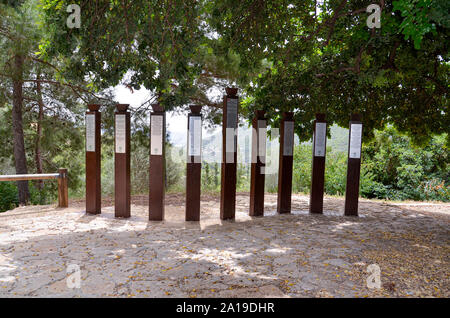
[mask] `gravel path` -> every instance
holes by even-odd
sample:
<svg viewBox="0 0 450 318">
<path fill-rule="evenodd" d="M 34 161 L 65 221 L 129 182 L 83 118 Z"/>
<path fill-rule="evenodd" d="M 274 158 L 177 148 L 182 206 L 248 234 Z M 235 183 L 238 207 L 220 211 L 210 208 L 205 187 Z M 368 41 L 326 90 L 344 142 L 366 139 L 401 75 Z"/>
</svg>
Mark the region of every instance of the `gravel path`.
<svg viewBox="0 0 450 318">
<path fill-rule="evenodd" d="M 219 198 L 212 196 L 202 196 L 201 223 L 184 223 L 184 195 L 170 194 L 166 200 L 166 221 L 149 223 L 145 197 L 134 197 L 131 219 L 115 219 L 112 205 L 103 208 L 101 216 L 85 215 L 82 201 L 72 202 L 69 209 L 56 209 L 52 206 L 24 207 L 0 214 L 0 297 L 38 296 L 43 297 L 316 297 L 450 297 L 449 282 L 450 204 L 422 203 L 388 203 L 380 201 L 360 200 L 360 217 L 344 217 L 342 213 L 344 202 L 341 198 L 325 198 L 325 215 L 308 215 L 308 196 L 293 195 L 293 213 L 289 215 L 276 215 L 276 195 L 266 195 L 266 217 L 252 218 L 248 216 L 248 195 L 238 194 L 236 222 L 219 221 Z M 381 270 L 381 288 L 368 289 L 366 281 L 368 276 L 367 267 L 371 264 L 377 264 Z M 67 272 L 68 265 L 77 264 L 80 269 L 80 288 L 67 288 L 76 275 Z"/>
</svg>

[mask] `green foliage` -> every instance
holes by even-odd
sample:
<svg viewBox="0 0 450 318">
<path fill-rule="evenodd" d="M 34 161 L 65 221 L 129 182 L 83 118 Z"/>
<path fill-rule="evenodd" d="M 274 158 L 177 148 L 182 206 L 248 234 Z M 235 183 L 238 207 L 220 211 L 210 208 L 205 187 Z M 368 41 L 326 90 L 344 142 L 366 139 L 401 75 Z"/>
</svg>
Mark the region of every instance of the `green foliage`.
<svg viewBox="0 0 450 318">
<path fill-rule="evenodd" d="M 141 85 L 157 94 L 161 103 L 168 109 L 182 105 L 188 101 L 187 97 L 194 93 L 193 83 L 195 75 L 201 72 L 195 57 L 204 53 L 204 36 L 201 20 L 202 9 L 199 2 L 182 0 L 170 1 L 165 0 L 113 2 L 105 0 L 98 1 L 66 0 L 60 1 L 47 0 L 41 1 L 47 36 L 41 47 L 41 53 L 45 56 L 62 56 L 69 60 L 64 73 L 67 78 L 81 79 L 88 75 L 92 85 L 97 89 L 102 89 L 119 84 L 128 71 L 132 76 L 126 84 L 130 88 L 139 89 Z M 82 21 L 80 29 L 70 29 L 66 27 L 67 14 L 65 10 L 68 5 L 73 3 L 82 6 Z"/>
<path fill-rule="evenodd" d="M 42 21 L 37 0 L 18 1 L 11 7 L 11 2 L 0 4 L 0 136 L 2 143 L 0 149 L 0 158 L 5 159 L 9 162 L 14 162 L 13 142 L 17 136 L 13 136 L 12 110 L 13 98 L 21 99 L 21 117 L 15 124 L 20 124 L 23 128 L 26 166 L 29 173 L 48 173 L 57 172 L 57 168 L 67 168 L 69 172 L 69 191 L 71 195 L 80 195 L 84 184 L 84 120 L 85 102 L 93 96 L 83 86 L 84 79 L 67 81 L 61 77 L 59 70 L 64 64 L 61 59 L 49 57 L 46 61 L 37 54 L 41 40 L 47 35 L 42 28 Z M 34 193 L 31 188 L 31 202 L 42 202 L 47 188 L 49 193 L 56 191 L 56 183 L 45 183 L 44 190 Z M 11 62 L 15 56 L 20 56 L 23 60 L 23 70 L 18 70 Z M 13 88 L 13 81 L 19 78 L 22 86 L 22 93 L 17 93 Z M 50 193 L 49 200 L 53 197 Z"/>
<path fill-rule="evenodd" d="M 43 183 L 43 188 L 38 188 L 37 183 L 29 182 L 30 194 L 30 201 L 32 205 L 44 205 L 54 203 L 56 203 L 58 198 L 57 185 L 57 180 L 48 180 Z M 69 181 L 70 183 L 70 178 Z"/>
<path fill-rule="evenodd" d="M 237 172 L 236 176 L 237 178 L 236 187 L 236 191 L 241 192 L 249 192 L 250 190 L 250 164 L 238 163 L 237 166 Z"/>
<path fill-rule="evenodd" d="M 450 175 L 448 151 L 445 135 L 435 137 L 424 147 L 419 148 L 413 145 L 411 139 L 404 135 L 400 134 L 391 126 L 382 131 L 377 131 L 374 140 L 363 147 L 363 161 L 362 170 L 371 174 L 371 179 L 362 189 L 362 194 L 369 198 L 382 198 L 400 200 L 408 199 L 417 200 L 431 200 L 450 201 Z"/>
<path fill-rule="evenodd" d="M 387 122 L 395 125 L 400 131 L 409 133 L 417 144 L 426 144 L 433 134 L 449 133 L 448 94 L 450 67 L 448 52 L 449 22 L 450 14 L 447 0 L 417 0 L 383 1 L 381 29 L 368 30 L 366 23 L 368 15 L 365 10 L 369 3 L 365 1 L 342 1 L 338 0 L 293 2 L 289 1 L 247 1 L 217 0 L 211 5 L 210 23 L 220 36 L 219 49 L 224 46 L 240 55 L 240 68 L 251 71 L 257 63 L 265 62 L 266 67 L 245 86 L 245 100 L 243 112 L 250 119 L 254 109 L 265 109 L 271 126 L 278 127 L 280 111 L 295 111 L 296 131 L 302 142 L 311 139 L 311 124 L 317 111 L 326 113 L 328 121 L 346 128 L 351 113 L 358 112 L 362 114 L 365 123 L 364 140 L 370 140 L 375 129 L 382 129 Z"/>
<path fill-rule="evenodd" d="M 147 121 L 142 122 L 136 121 L 132 121 L 131 138 L 130 166 L 131 172 L 131 193 L 134 195 L 144 195 L 148 194 L 149 188 L 149 180 L 150 176 L 149 171 L 149 126 L 144 124 L 149 122 Z M 179 149 L 175 148 L 171 143 L 166 141 L 165 147 L 166 155 L 166 179 L 165 184 L 167 192 L 183 192 L 185 187 L 185 165 L 179 164 L 180 158 L 172 158 L 172 154 L 176 157 Z M 114 196 L 114 149 L 113 132 L 110 133 L 104 133 L 102 137 L 102 195 L 107 196 Z M 169 140 L 170 137 L 168 133 L 165 140 Z"/>
<path fill-rule="evenodd" d="M 14 208 L 18 206 L 19 202 L 18 201 L 18 194 L 17 187 L 15 184 L 8 182 L 0 182 L 0 212 L 6 211 Z"/>
<path fill-rule="evenodd" d="M 325 174 L 325 193 L 332 195 L 339 195 L 341 196 L 345 194 L 346 183 L 347 163 L 347 154 L 344 152 L 329 152 L 329 147 L 327 147 L 326 163 Z"/>
<path fill-rule="evenodd" d="M 201 181 L 201 185 L 202 191 L 215 193 L 220 192 L 221 182 L 220 184 L 221 176 L 221 167 L 220 163 L 208 162 L 203 162 L 202 165 Z M 250 192 L 250 165 L 243 163 L 237 163 L 237 171 L 236 178 L 237 176 L 236 189 L 237 192 Z"/>
<path fill-rule="evenodd" d="M 311 168 L 312 148 L 312 144 L 302 144 L 294 148 L 293 178 L 293 188 L 295 192 L 309 193 L 310 189 L 311 181 Z"/>
<path fill-rule="evenodd" d="M 61 167 L 69 168 L 70 193 L 82 196 L 84 192 L 84 132 L 83 119 L 86 102 L 96 98 L 92 93 L 122 83 L 131 89 L 148 88 L 168 110 L 180 110 L 190 103 L 205 105 L 204 110 L 208 124 L 221 123 L 221 100 L 210 100 L 208 92 L 213 88 L 235 85 L 240 87 L 241 106 L 239 114 L 250 120 L 255 109 L 265 109 L 271 127 L 279 127 L 280 111 L 294 111 L 297 134 L 302 142 L 311 139 L 312 121 L 316 112 L 325 112 L 329 123 L 347 127 L 350 113 L 358 112 L 363 115 L 365 141 L 361 174 L 361 193 L 364 197 L 448 201 L 449 193 L 448 157 L 449 135 L 448 93 L 450 68 L 448 49 L 450 5 L 448 0 L 400 0 L 383 2 L 381 29 L 368 30 L 366 24 L 368 1 L 312 0 L 297 2 L 282 0 L 255 1 L 216 0 L 212 1 L 158 0 L 142 1 L 29 0 L 0 2 L 0 116 L 1 162 L 13 162 L 13 136 L 11 131 L 12 79 L 16 71 L 10 60 L 16 55 L 24 56 L 23 82 L 24 96 L 23 122 L 27 164 L 31 174 L 38 169 L 35 157 L 39 144 L 44 172 L 54 172 Z M 148 109 L 143 107 L 132 114 L 132 192 L 138 194 L 148 192 Z M 114 190 L 113 111 L 111 93 L 102 92 L 102 181 L 104 194 L 111 195 Z M 341 134 L 327 155 L 325 191 L 329 194 L 343 195 L 345 190 L 347 134 Z M 311 145 L 303 144 L 295 148 L 293 185 L 296 192 L 308 192 L 310 187 Z M 204 163 L 202 167 L 202 190 L 220 191 L 220 165 Z M 184 189 L 184 167 L 168 158 L 166 170 L 168 191 Z M 82 8 L 81 30 L 66 28 L 67 4 L 79 3 Z M 44 202 L 47 195 L 50 201 L 56 192 L 56 183 L 46 182 L 42 192 L 31 186 L 32 202 Z M 15 206 L 14 184 L 1 185 L 0 199 L 4 207 Z M 249 191 L 249 166 L 238 164 L 238 191 Z M 276 174 L 265 177 L 268 191 L 276 191 Z M 43 118 L 38 116 L 40 97 L 43 103 Z M 43 129 L 38 135 L 37 124 Z M 411 143 L 422 145 L 420 149 Z"/>
<path fill-rule="evenodd" d="M 449 11 L 450 13 L 450 3 L 446 0 L 402 0 L 393 2 L 394 10 L 400 11 L 402 16 L 404 19 L 400 25 L 400 29 L 404 35 L 406 40 L 412 38 L 414 42 L 414 46 L 416 49 L 420 49 L 420 45 L 425 35 L 430 32 L 434 35 L 436 35 L 438 25 L 449 29 L 450 25 Z"/>
<path fill-rule="evenodd" d="M 73 122 L 70 115 L 64 116 L 62 112 L 55 116 L 45 116 L 41 122 L 42 130 L 42 134 L 40 142 L 42 157 L 43 172 L 48 173 L 53 173 L 57 172 L 59 168 L 67 168 L 69 172 L 69 188 L 73 191 L 79 188 L 83 184 L 84 168 L 84 157 L 81 155 L 84 150 L 84 128 L 77 123 Z M 25 139 L 25 147 L 27 154 L 27 165 L 30 173 L 36 173 L 36 164 L 34 156 L 36 137 L 36 113 L 30 111 L 23 114 L 24 131 Z M 13 163 L 13 140 L 11 128 L 11 108 L 9 105 L 2 110 L 0 108 L 0 120 L 3 124 L 0 127 L 0 137 L 6 141 L 0 149 L 0 157 L 9 158 Z M 79 114 L 75 114 L 80 122 L 84 122 Z M 56 184 L 49 186 L 56 190 Z M 57 112 L 58 108 L 54 107 L 54 111 Z"/>
<path fill-rule="evenodd" d="M 30 203 L 33 205 L 43 205 L 52 203 L 56 202 L 57 198 L 57 193 L 55 190 L 53 185 L 56 181 L 45 181 L 41 190 L 34 183 L 30 181 L 29 183 L 30 193 Z M 17 187 L 15 182 L 0 182 L 0 212 L 11 210 L 19 206 L 18 198 L 18 194 Z"/>
<path fill-rule="evenodd" d="M 202 164 L 201 181 L 201 185 L 202 191 L 209 192 L 220 192 L 220 184 L 221 168 L 219 163 L 213 163 L 203 162 Z"/>
<path fill-rule="evenodd" d="M 450 175 L 448 151 L 445 135 L 434 137 L 424 148 L 415 146 L 410 138 L 401 134 L 394 127 L 388 127 L 381 131 L 376 131 L 374 140 L 363 145 L 360 185 L 360 193 L 361 197 L 395 200 L 427 200 L 450 201 Z M 334 149 L 328 145 L 327 150 L 325 176 L 325 193 L 332 195 L 345 195 L 347 165 L 347 152 Z M 294 154 L 293 191 L 306 193 L 310 192 L 311 178 L 311 166 L 312 146 L 308 144 L 302 144 L 295 147 Z"/>
<path fill-rule="evenodd" d="M 166 147 L 166 189 L 169 191 L 184 192 L 185 187 L 186 185 L 185 176 L 186 164 L 180 164 L 184 158 L 181 158 L 181 154 L 170 143 L 166 143 Z"/>
</svg>

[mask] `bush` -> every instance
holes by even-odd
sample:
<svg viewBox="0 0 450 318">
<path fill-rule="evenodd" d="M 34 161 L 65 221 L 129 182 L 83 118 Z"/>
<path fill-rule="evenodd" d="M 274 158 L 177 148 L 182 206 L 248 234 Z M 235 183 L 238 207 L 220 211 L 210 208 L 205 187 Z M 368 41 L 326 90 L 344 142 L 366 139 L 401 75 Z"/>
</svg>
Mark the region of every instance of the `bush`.
<svg viewBox="0 0 450 318">
<path fill-rule="evenodd" d="M 444 181 L 436 179 L 432 179 L 430 180 L 422 183 L 422 190 L 424 194 L 425 200 L 430 200 L 449 201 L 450 195 L 450 186 L 446 186 L 444 182 Z"/>
<path fill-rule="evenodd" d="M 57 180 L 49 181 L 43 183 L 43 188 L 41 189 L 37 188 L 35 183 L 29 181 L 30 197 L 30 203 L 33 205 L 43 205 L 50 204 L 54 202 L 58 199 Z"/>
<path fill-rule="evenodd" d="M 332 195 L 343 195 L 345 192 L 346 184 L 347 162 L 347 154 L 343 152 L 333 152 L 327 147 L 326 165 L 325 172 L 325 193 Z"/>
<path fill-rule="evenodd" d="M 410 138 L 399 133 L 392 126 L 380 131 L 376 131 L 374 139 L 370 142 L 363 145 L 360 181 L 360 196 L 367 198 L 372 198 L 396 200 L 429 200 L 450 201 L 449 168 L 448 150 L 446 144 L 446 135 L 433 137 L 428 144 L 420 148 L 412 144 Z M 331 147 L 327 147 L 325 175 L 325 193 L 332 195 L 345 195 L 347 167 L 347 152 L 339 151 Z M 302 192 L 306 193 L 310 192 L 311 176 L 311 164 L 312 148 L 311 144 L 299 144 L 294 151 L 293 192 Z M 276 193 L 276 183 L 273 187 Z"/>
<path fill-rule="evenodd" d="M 412 144 L 410 138 L 401 134 L 392 127 L 388 127 L 381 131 L 376 131 L 374 139 L 369 143 L 363 146 L 362 172 L 371 174 L 365 185 L 364 180 L 361 181 L 361 193 L 364 197 L 397 200 L 431 200 L 450 201 L 449 186 L 449 164 L 448 151 L 446 143 L 446 135 L 436 136 L 431 139 L 429 143 L 420 148 Z"/>
<path fill-rule="evenodd" d="M 33 182 L 29 181 L 30 197 L 30 204 L 35 205 L 42 205 L 49 204 L 53 202 L 57 199 L 57 192 L 55 189 L 55 185 L 50 182 L 44 182 L 43 189 L 38 189 Z M 19 206 L 18 197 L 18 193 L 17 186 L 15 182 L 0 182 L 0 212 L 4 212 L 15 208 Z"/>
<path fill-rule="evenodd" d="M 18 206 L 18 192 L 17 187 L 14 183 L 10 182 L 0 182 L 0 212 L 2 212 L 13 209 Z"/>
<path fill-rule="evenodd" d="M 312 144 L 300 144 L 294 148 L 293 176 L 293 185 L 292 183 L 293 192 L 299 193 L 300 192 L 305 193 L 309 193 L 311 185 L 311 172 L 312 148 Z"/>
<path fill-rule="evenodd" d="M 211 192 L 220 192 L 221 167 L 219 163 L 213 163 L 203 162 L 202 164 L 201 179 L 201 183 L 202 191 Z"/>
</svg>

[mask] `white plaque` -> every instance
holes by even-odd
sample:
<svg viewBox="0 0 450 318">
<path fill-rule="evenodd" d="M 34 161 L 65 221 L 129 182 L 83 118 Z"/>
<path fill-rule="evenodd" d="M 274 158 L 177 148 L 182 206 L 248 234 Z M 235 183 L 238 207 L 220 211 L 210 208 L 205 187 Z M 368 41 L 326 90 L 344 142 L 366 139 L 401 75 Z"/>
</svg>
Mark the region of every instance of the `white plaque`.
<svg viewBox="0 0 450 318">
<path fill-rule="evenodd" d="M 201 117 L 199 116 L 190 116 L 189 119 L 189 129 L 188 150 L 188 156 L 200 156 L 201 154 L 201 134 L 202 130 L 201 123 L 202 125 Z"/>
<path fill-rule="evenodd" d="M 361 148 L 362 128 L 362 124 L 351 124 L 351 126 L 350 133 L 351 133 L 350 137 L 349 158 L 360 158 L 361 154 Z"/>
<path fill-rule="evenodd" d="M 284 141 L 283 156 L 293 156 L 294 135 L 294 122 L 292 121 L 288 121 L 284 122 Z"/>
<path fill-rule="evenodd" d="M 162 155 L 163 149 L 163 115 L 152 115 L 151 118 L 151 155 Z"/>
<path fill-rule="evenodd" d="M 319 157 L 323 157 L 325 156 L 326 146 L 326 123 L 321 122 L 317 122 L 316 124 L 314 137 L 315 145 L 314 143 L 315 151 L 314 156 Z"/>
<path fill-rule="evenodd" d="M 238 116 L 237 112 L 238 104 L 238 98 L 227 98 L 227 112 L 226 129 L 225 133 L 226 147 L 225 152 L 226 150 L 226 163 L 234 163 L 234 154 L 237 150 L 237 142 L 235 142 L 237 130 L 237 120 Z"/>
<path fill-rule="evenodd" d="M 126 153 L 126 115 L 118 114 L 116 114 L 115 121 L 115 139 L 116 153 Z"/>
<path fill-rule="evenodd" d="M 89 152 L 95 152 L 95 115 L 93 114 L 86 114 L 86 151 Z"/>
<path fill-rule="evenodd" d="M 227 101 L 227 128 L 237 128 L 238 110 L 237 112 L 238 104 L 238 99 L 236 98 L 228 98 Z"/>
</svg>

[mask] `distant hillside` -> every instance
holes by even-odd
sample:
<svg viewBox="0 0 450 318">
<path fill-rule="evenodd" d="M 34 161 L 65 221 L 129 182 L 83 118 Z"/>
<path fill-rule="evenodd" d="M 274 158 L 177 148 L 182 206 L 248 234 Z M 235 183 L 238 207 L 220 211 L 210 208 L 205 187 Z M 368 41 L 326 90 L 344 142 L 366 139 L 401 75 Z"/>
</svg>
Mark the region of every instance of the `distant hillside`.
<svg viewBox="0 0 450 318">
<path fill-rule="evenodd" d="M 333 151 L 340 152 L 347 152 L 348 146 L 348 129 L 339 127 L 340 126 L 334 125 L 330 128 L 331 134 L 331 138 L 327 140 L 327 146 L 331 147 Z"/>
</svg>

